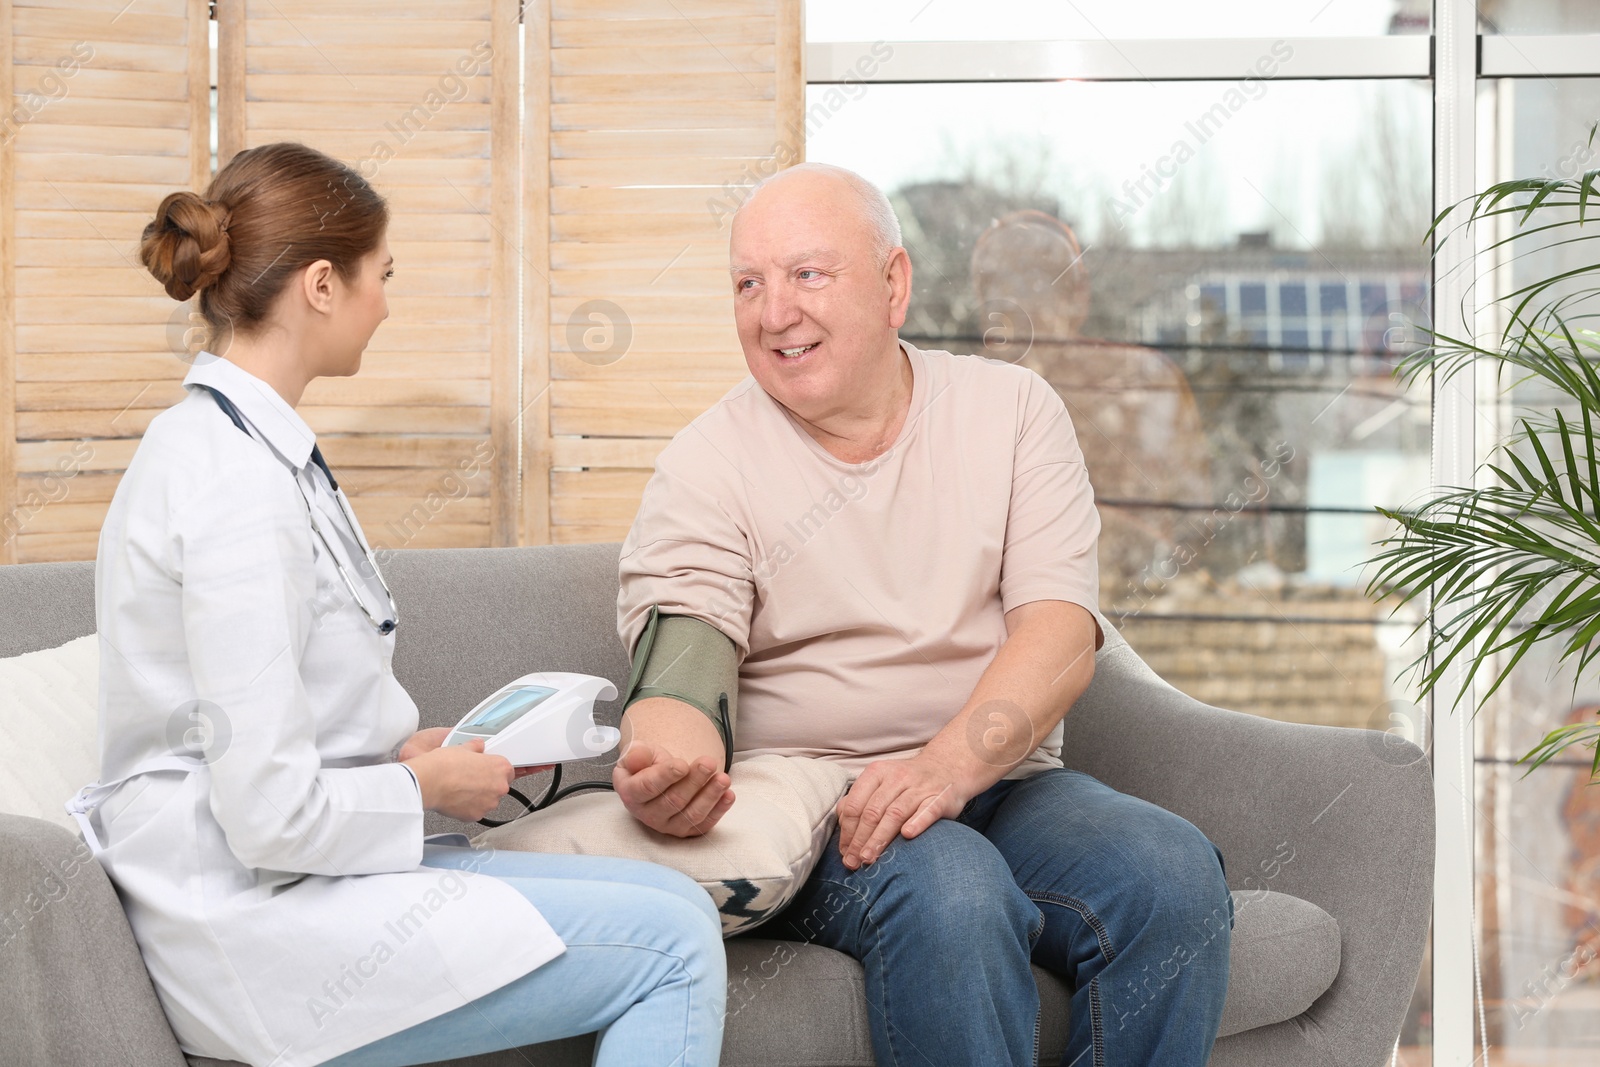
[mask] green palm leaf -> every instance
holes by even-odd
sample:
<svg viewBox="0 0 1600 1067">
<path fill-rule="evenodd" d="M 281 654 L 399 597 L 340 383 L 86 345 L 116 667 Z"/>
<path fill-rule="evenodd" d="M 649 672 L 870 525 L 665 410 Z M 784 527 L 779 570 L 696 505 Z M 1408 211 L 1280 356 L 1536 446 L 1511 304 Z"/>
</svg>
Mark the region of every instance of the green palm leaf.
<svg viewBox="0 0 1600 1067">
<path fill-rule="evenodd" d="M 1497 447 L 1478 473 L 1484 488 L 1445 487 L 1417 507 L 1376 509 L 1394 524 L 1394 532 L 1377 543 L 1367 595 L 1392 598 L 1393 610 L 1426 602 L 1430 611 L 1412 633 L 1426 633 L 1425 649 L 1405 670 L 1419 672 L 1422 692 L 1432 692 L 1458 662 L 1482 678 L 1491 664 L 1497 667 L 1482 686 L 1475 711 L 1498 692 L 1524 657 L 1542 642 L 1558 642 L 1560 661 L 1572 663 L 1580 679 L 1600 654 L 1600 462 L 1593 431 L 1600 412 L 1600 333 L 1576 324 L 1600 315 L 1600 245 L 1595 254 L 1585 256 L 1586 265 L 1537 278 L 1498 298 L 1508 322 L 1495 347 L 1425 329 L 1426 346 L 1405 358 L 1395 372 L 1408 384 L 1430 371 L 1439 381 L 1488 359 L 1515 386 L 1537 381 L 1557 395 L 1550 410 L 1518 419 L 1517 430 Z M 1505 218 L 1514 232 L 1488 243 L 1479 255 L 1504 255 L 1538 237 L 1540 250 L 1600 240 L 1600 229 L 1589 216 L 1591 198 L 1600 199 L 1600 169 L 1573 179 L 1521 179 L 1496 185 L 1438 214 L 1429 235 L 1439 243 L 1466 238 L 1483 222 Z M 1571 724 L 1552 731 L 1521 759 L 1530 772 L 1573 746 L 1597 746 L 1591 773 L 1600 779 L 1600 722 Z"/>
</svg>

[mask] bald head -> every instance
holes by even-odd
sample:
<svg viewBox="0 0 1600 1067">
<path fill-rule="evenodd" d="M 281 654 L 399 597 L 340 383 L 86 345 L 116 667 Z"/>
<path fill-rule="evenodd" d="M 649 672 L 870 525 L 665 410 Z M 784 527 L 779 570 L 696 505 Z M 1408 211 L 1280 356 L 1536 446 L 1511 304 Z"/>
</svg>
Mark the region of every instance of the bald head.
<svg viewBox="0 0 1600 1067">
<path fill-rule="evenodd" d="M 773 174 L 756 185 L 734 216 L 734 225 L 764 195 L 769 202 L 763 209 L 780 206 L 769 201 L 801 202 L 851 214 L 868 234 L 876 267 L 885 265 L 892 249 L 901 246 L 902 234 L 897 217 L 887 197 L 875 186 L 854 172 L 845 168 L 818 162 L 804 162 Z"/>
<path fill-rule="evenodd" d="M 757 186 L 733 218 L 729 245 L 736 327 L 752 375 L 768 394 L 809 424 L 859 428 L 909 396 L 909 365 L 898 344 L 897 331 L 903 325 L 910 296 L 912 268 L 894 214 L 881 192 L 849 170 L 818 164 L 799 164 Z"/>
</svg>

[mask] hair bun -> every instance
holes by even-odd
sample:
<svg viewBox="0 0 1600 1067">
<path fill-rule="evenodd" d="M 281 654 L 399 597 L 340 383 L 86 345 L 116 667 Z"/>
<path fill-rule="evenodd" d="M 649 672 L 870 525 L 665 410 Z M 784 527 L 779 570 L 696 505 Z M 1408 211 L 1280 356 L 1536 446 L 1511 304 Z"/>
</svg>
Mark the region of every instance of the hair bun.
<svg viewBox="0 0 1600 1067">
<path fill-rule="evenodd" d="M 222 202 L 206 200 L 190 191 L 179 191 L 164 197 L 153 219 L 143 230 L 140 248 L 140 260 L 173 299 L 185 301 L 218 279 L 231 263 L 231 247 L 227 229 L 232 214 Z"/>
</svg>

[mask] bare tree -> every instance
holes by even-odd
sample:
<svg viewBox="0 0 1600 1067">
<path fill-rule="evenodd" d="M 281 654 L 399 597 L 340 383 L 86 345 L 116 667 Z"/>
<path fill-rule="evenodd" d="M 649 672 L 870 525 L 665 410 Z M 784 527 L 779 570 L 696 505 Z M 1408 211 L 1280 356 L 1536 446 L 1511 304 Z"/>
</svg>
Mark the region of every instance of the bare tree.
<svg viewBox="0 0 1600 1067">
<path fill-rule="evenodd" d="M 1142 214 L 1139 243 L 1154 247 L 1177 248 L 1215 247 L 1232 242 L 1223 179 L 1212 156 L 1202 153 L 1183 166 L 1169 184 L 1150 201 Z"/>
<path fill-rule="evenodd" d="M 1387 88 L 1374 88 L 1363 98 L 1362 117 L 1348 150 L 1329 156 L 1320 179 L 1321 246 L 1328 248 L 1417 250 L 1431 222 L 1429 184 L 1423 177 L 1430 172 L 1430 135 L 1406 101 Z"/>
</svg>

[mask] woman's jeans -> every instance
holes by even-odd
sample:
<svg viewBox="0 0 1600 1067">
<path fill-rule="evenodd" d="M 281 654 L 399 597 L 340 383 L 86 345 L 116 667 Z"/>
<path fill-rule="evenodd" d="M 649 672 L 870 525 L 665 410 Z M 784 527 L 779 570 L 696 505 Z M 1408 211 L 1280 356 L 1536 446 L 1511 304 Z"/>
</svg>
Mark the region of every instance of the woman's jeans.
<svg viewBox="0 0 1600 1067">
<path fill-rule="evenodd" d="M 635 860 L 495 851 L 426 845 L 424 866 L 474 870 L 506 881 L 531 901 L 567 945 L 566 952 L 534 971 L 456 1009 L 328 1061 L 334 1067 L 393 1067 L 429 1063 L 598 1031 L 595 1067 L 712 1067 L 719 1063 L 726 998 L 726 961 L 718 914 L 706 890 L 675 870 Z"/>
<path fill-rule="evenodd" d="M 1055 768 L 1022 780 L 1003 780 L 971 801 L 956 820 L 942 820 L 914 839 L 895 838 L 874 863 L 851 872 L 841 863 L 838 832 L 800 894 L 759 936 L 818 943 L 848 953 L 863 964 L 873 1045 L 878 1067 L 1034 1066 L 1038 1058 L 1039 998 L 1029 961 L 1061 975 L 1075 986 L 1064 1067 L 1204 1067 L 1216 1038 L 1226 993 L 1233 905 L 1224 881 L 1220 853 L 1194 825 L 1156 806 L 1116 791 L 1081 772 Z M 747 1006 L 736 981 L 729 1012 Z"/>
</svg>

